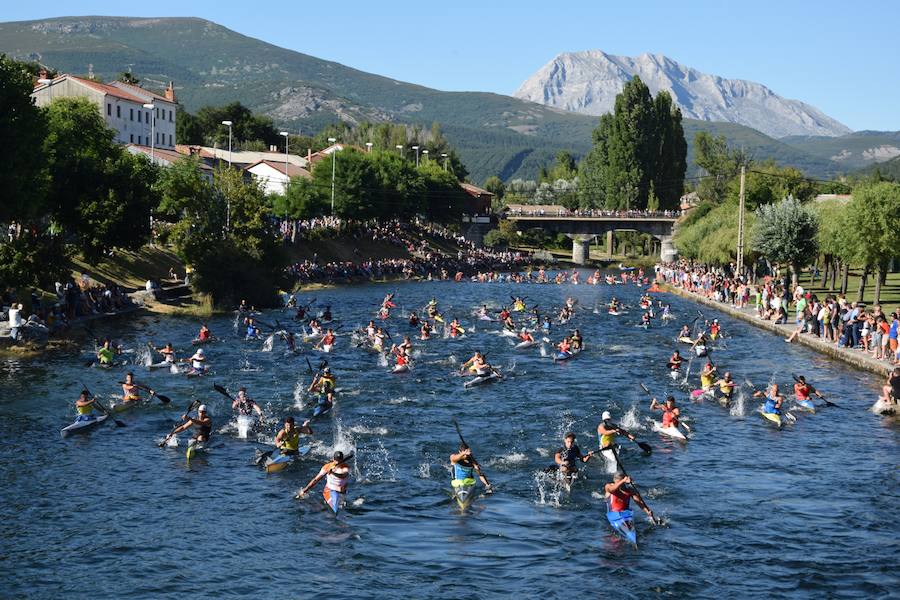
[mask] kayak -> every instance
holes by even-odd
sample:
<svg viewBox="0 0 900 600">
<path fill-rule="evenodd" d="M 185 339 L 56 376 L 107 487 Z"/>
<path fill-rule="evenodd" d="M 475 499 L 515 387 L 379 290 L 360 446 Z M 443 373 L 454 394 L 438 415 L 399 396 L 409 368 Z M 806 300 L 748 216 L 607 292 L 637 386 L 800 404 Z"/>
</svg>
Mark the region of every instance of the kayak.
<svg viewBox="0 0 900 600">
<path fill-rule="evenodd" d="M 689 337 L 685 336 L 683 336 L 678 338 L 678 342 L 679 341 L 686 344 L 693 344 L 694 340 Z"/>
<path fill-rule="evenodd" d="M 478 320 L 491 322 L 495 320 L 491 317 L 487 315 L 478 315 Z"/>
<path fill-rule="evenodd" d="M 330 353 L 331 352 L 333 348 L 333 344 L 324 344 L 321 348 L 322 351 L 326 353 Z"/>
<path fill-rule="evenodd" d="M 205 443 L 201 442 L 200 443 L 196 443 L 192 441 L 188 445 L 186 452 L 186 456 L 187 460 L 197 457 L 201 453 L 205 453 L 209 450 Z"/>
<path fill-rule="evenodd" d="M 900 415 L 900 405 L 894 403 L 889 400 L 885 400 L 884 398 L 879 398 L 879 400 L 870 407 L 872 412 L 879 415 L 886 416 Z"/>
<path fill-rule="evenodd" d="M 773 423 L 780 429 L 782 425 L 782 417 L 780 414 L 763 412 L 761 411 L 762 416 Z"/>
<path fill-rule="evenodd" d="M 409 371 L 409 365 L 405 364 L 403 365 L 395 365 L 390 371 L 390 373 L 397 374 L 405 373 Z"/>
<path fill-rule="evenodd" d="M 580 350 L 573 350 L 569 352 L 558 352 L 554 358 L 554 362 L 559 362 L 563 361 L 568 360 L 580 353 Z"/>
<path fill-rule="evenodd" d="M 629 509 L 622 511 L 612 511 L 607 509 L 607 517 L 608 521 L 616 533 L 622 538 L 630 543 L 637 549 L 637 540 L 633 517 L 633 512 Z"/>
<path fill-rule="evenodd" d="M 334 404 L 323 400 L 319 402 L 313 411 L 313 417 L 318 417 L 328 413 L 332 408 Z"/>
<path fill-rule="evenodd" d="M 464 383 L 464 388 L 468 389 L 468 388 L 492 382 L 496 380 L 500 379 L 500 377 L 497 373 L 492 371 L 491 373 L 484 375 L 478 376 Z"/>
<path fill-rule="evenodd" d="M 680 375 L 680 371 L 676 369 L 677 370 L 670 370 L 669 375 L 669 376 L 673 381 L 677 381 L 679 379 Z"/>
<path fill-rule="evenodd" d="M 306 446 L 299 449 L 297 453 L 289 454 L 280 453 L 274 458 L 268 457 L 265 466 L 265 470 L 267 474 L 277 472 L 285 469 L 300 456 L 308 454 L 310 450 L 310 446 Z"/>
<path fill-rule="evenodd" d="M 133 400 L 125 401 L 115 404 L 110 407 L 112 411 L 117 413 L 124 412 L 142 403 L 142 399 Z"/>
<path fill-rule="evenodd" d="M 623 314 L 622 311 L 615 311 L 609 310 L 608 313 L 609 315 L 616 316 Z"/>
<path fill-rule="evenodd" d="M 326 486 L 323 491 L 323 498 L 327 506 L 336 514 L 338 513 L 343 503 L 345 492 L 341 492 L 331 489 Z"/>
<path fill-rule="evenodd" d="M 85 433 L 91 430 L 95 427 L 103 423 L 108 417 L 108 415 L 102 415 L 97 417 L 91 415 L 89 416 L 81 416 L 73 423 L 61 429 L 61 437 L 65 438 L 71 435 L 79 433 Z"/>
<path fill-rule="evenodd" d="M 236 418 L 236 426 L 238 437 L 245 440 L 256 424 L 256 415 L 238 415 Z"/>
<path fill-rule="evenodd" d="M 715 397 L 715 390 L 712 388 L 705 389 L 696 389 L 691 392 L 691 396 L 695 399 L 699 399 L 700 397 L 705 395 L 711 397 Z"/>
<path fill-rule="evenodd" d="M 524 341 L 519 343 L 514 346 L 514 349 L 519 350 L 527 349 L 535 346 L 539 343 L 535 339 L 530 341 Z"/>
<path fill-rule="evenodd" d="M 201 345 L 205 344 L 210 343 L 213 341 L 213 337 L 211 337 L 204 340 L 202 340 L 198 338 L 191 341 L 192 346 L 193 345 Z"/>
<path fill-rule="evenodd" d="M 164 362 L 155 363 L 148 365 L 148 369 L 170 369 L 176 363 L 167 361 L 162 361 Z"/>
<path fill-rule="evenodd" d="M 816 411 L 816 407 L 812 400 L 808 399 L 802 399 L 804 400 L 797 399 L 796 403 L 800 408 L 806 411 L 810 412 L 814 414 Z"/>
<path fill-rule="evenodd" d="M 705 345 L 698 345 L 694 347 L 695 354 L 699 357 L 703 357 L 707 355 L 707 349 Z"/>
<path fill-rule="evenodd" d="M 469 505 L 473 500 L 475 495 L 475 483 L 467 485 L 459 485 L 453 487 L 453 496 L 462 511 L 466 510 Z"/>
<path fill-rule="evenodd" d="M 662 427 L 661 423 L 655 423 L 654 428 L 660 433 L 669 437 L 682 441 L 686 441 L 687 439 L 680 429 L 674 426 Z"/>
<path fill-rule="evenodd" d="M 506 329 L 502 329 L 499 333 L 500 336 L 513 337 L 518 337 L 518 333 L 514 332 L 516 331 Z"/>
</svg>

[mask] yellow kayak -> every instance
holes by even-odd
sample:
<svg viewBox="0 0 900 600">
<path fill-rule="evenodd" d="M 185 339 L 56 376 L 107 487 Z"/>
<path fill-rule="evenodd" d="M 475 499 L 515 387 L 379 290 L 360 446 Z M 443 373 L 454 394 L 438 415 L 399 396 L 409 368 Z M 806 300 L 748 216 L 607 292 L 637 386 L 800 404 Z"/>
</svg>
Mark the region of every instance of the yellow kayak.
<svg viewBox="0 0 900 600">
<path fill-rule="evenodd" d="M 782 425 L 782 419 L 781 415 L 775 413 L 771 413 L 761 412 L 762 416 L 767 419 L 776 424 L 780 428 Z"/>
</svg>

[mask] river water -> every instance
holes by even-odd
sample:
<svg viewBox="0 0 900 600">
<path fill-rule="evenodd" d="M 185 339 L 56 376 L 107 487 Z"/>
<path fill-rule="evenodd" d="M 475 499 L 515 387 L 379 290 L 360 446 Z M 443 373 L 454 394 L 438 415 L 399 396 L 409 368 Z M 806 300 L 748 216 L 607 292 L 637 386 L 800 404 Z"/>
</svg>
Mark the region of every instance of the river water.
<svg viewBox="0 0 900 600">
<path fill-rule="evenodd" d="M 672 387 L 665 368 L 679 325 L 696 317 L 697 305 L 665 294 L 678 320 L 638 329 L 639 310 L 615 318 L 593 309 L 615 295 L 634 306 L 640 294 L 636 286 L 530 285 L 435 282 L 357 286 L 315 292 L 316 304 L 330 303 L 345 332 L 372 317 L 383 294 L 396 290 L 398 307 L 388 323 L 394 336 L 413 330 L 398 315 L 436 296 L 444 314 L 458 316 L 469 329 L 466 339 L 416 342 L 417 365 L 409 375 L 391 375 L 375 355 L 353 348 L 343 335 L 329 360 L 342 391 L 334 412 L 314 422 L 313 452 L 286 471 L 268 476 L 252 463 L 257 440 L 239 440 L 227 424 L 232 418 L 228 401 L 211 389 L 215 381 L 233 390 L 245 384 L 270 416 L 308 415 L 312 401 L 295 390 L 310 381 L 305 356 L 317 364 L 319 352 L 288 355 L 277 338 L 267 353 L 261 341 L 243 342 L 232 316 L 211 319 L 210 328 L 225 341 L 207 346 L 214 375 L 194 379 L 135 366 L 109 371 L 84 367 L 86 354 L 0 364 L 3 553 L 0 596 L 13 598 L 309 597 L 315 594 L 364 598 L 601 597 L 888 597 L 898 591 L 898 426 L 867 411 L 881 381 L 704 307 L 705 316 L 721 318 L 727 335 L 712 356 L 742 384 L 790 383 L 790 372 L 802 373 L 840 407 L 798 417 L 796 424 L 778 431 L 761 418 L 751 398 L 732 411 L 713 403 L 692 403 L 685 391 Z M 592 460 L 569 494 L 541 474 L 567 431 L 574 431 L 584 451 L 597 447 L 596 425 L 604 409 L 654 447 L 649 457 L 624 440 L 623 462 L 665 525 L 653 526 L 642 514 L 636 518 L 640 546 L 636 551 L 611 535 L 600 490 L 611 477 L 604 461 Z M 537 349 L 517 353 L 495 324 L 475 321 L 470 312 L 482 303 L 498 306 L 512 294 L 528 295 L 528 303 L 558 308 L 568 294 L 580 301 L 571 326 L 580 326 L 589 348 L 570 362 L 555 364 Z M 106 425 L 89 435 L 60 439 L 59 429 L 71 422 L 80 381 L 108 403 L 121 388 L 115 383 L 128 368 L 174 401 L 168 407 L 153 402 L 119 417 L 128 427 Z M 117 336 L 129 349 L 171 341 L 185 356 L 199 323 L 187 318 L 147 317 L 95 326 L 99 334 Z M 449 496 L 448 456 L 458 445 L 454 417 L 496 488 L 494 496 L 479 497 L 463 515 Z M 336 447 L 356 454 L 348 507 L 336 518 L 323 508 L 319 489 L 301 501 L 292 498 Z M 209 404 L 217 432 L 210 454 L 187 464 L 182 447 L 162 450 L 156 445 L 195 397 Z M 687 444 L 666 440 L 650 428 L 648 400 L 637 383 L 643 382 L 660 395 L 673 388 L 694 430 Z M 456 366 L 479 348 L 509 376 L 503 382 L 464 391 Z M 262 320 L 290 322 L 289 314 L 271 310 Z"/>
</svg>

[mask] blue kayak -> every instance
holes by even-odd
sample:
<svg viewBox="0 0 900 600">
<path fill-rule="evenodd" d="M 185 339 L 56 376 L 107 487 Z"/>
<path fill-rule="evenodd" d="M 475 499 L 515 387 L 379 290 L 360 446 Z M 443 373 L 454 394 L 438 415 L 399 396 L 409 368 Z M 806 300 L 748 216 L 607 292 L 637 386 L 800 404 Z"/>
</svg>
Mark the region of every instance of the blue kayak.
<svg viewBox="0 0 900 600">
<path fill-rule="evenodd" d="M 318 417 L 327 413 L 332 409 L 333 403 L 329 402 L 322 397 L 313 412 L 313 417 Z"/>
<path fill-rule="evenodd" d="M 323 497 L 326 504 L 336 515 L 342 506 L 343 500 L 345 494 L 331 489 L 326 486 L 323 492 Z"/>
<path fill-rule="evenodd" d="M 632 510 L 616 511 L 607 510 L 607 518 L 610 524 L 619 536 L 630 543 L 637 549 L 636 529 L 634 525 L 633 514 Z"/>
</svg>

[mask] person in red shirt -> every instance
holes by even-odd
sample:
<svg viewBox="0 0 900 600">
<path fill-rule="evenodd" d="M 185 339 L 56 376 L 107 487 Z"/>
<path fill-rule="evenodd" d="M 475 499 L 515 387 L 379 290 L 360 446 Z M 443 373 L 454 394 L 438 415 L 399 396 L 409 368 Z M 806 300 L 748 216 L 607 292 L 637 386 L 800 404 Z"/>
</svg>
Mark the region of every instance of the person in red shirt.
<svg viewBox="0 0 900 600">
<path fill-rule="evenodd" d="M 614 476 L 614 481 L 605 485 L 604 491 L 609 511 L 620 512 L 630 509 L 630 500 L 633 498 L 638 506 L 645 511 L 652 521 L 656 522 L 656 518 L 632 483 L 632 479 L 620 470 Z"/>
</svg>

